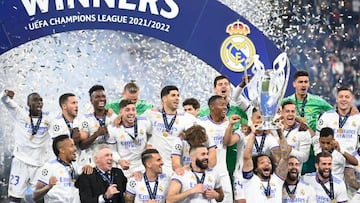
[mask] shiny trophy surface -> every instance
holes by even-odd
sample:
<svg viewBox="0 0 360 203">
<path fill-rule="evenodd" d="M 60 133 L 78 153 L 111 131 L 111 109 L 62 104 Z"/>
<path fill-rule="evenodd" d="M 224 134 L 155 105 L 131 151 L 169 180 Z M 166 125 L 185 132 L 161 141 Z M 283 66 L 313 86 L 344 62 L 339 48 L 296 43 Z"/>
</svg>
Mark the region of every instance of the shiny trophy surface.
<svg viewBox="0 0 360 203">
<path fill-rule="evenodd" d="M 290 74 L 290 64 L 286 53 L 282 53 L 274 60 L 272 69 L 265 69 L 263 63 L 259 59 L 258 55 L 255 56 L 254 63 L 251 70 L 253 74 L 252 78 L 249 83 L 245 86 L 244 90 L 244 94 L 251 102 L 254 107 L 259 109 L 264 119 L 262 124 L 256 128 L 259 130 L 272 130 L 280 128 L 274 123 L 273 119 L 277 112 L 277 110 L 284 96 L 287 86 Z"/>
</svg>

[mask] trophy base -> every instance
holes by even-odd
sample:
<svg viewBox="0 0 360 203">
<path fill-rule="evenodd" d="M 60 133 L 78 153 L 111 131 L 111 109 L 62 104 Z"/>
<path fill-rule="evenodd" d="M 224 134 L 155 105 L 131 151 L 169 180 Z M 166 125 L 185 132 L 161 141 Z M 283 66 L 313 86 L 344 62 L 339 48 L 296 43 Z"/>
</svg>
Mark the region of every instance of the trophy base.
<svg viewBox="0 0 360 203">
<path fill-rule="evenodd" d="M 276 130 L 281 128 L 273 122 L 273 117 L 266 117 L 265 115 L 264 121 L 261 125 L 257 127 L 257 130 Z"/>
</svg>

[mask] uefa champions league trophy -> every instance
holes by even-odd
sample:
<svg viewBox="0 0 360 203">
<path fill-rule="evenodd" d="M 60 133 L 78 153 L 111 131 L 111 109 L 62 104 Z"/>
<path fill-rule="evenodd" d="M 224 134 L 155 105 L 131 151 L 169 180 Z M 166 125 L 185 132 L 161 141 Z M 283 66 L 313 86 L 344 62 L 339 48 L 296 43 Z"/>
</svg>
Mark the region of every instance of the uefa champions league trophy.
<svg viewBox="0 0 360 203">
<path fill-rule="evenodd" d="M 262 124 L 256 129 L 263 130 L 274 130 L 280 128 L 272 121 L 277 112 L 278 107 L 283 99 L 287 86 L 290 74 L 290 64 L 286 53 L 282 53 L 274 60 L 272 69 L 265 69 L 263 63 L 259 59 L 257 54 L 254 59 L 254 64 L 251 69 L 253 76 L 249 83 L 245 86 L 243 94 L 246 97 L 250 100 L 253 106 L 260 109 L 264 119 Z M 246 74 L 244 78 L 247 78 Z"/>
</svg>

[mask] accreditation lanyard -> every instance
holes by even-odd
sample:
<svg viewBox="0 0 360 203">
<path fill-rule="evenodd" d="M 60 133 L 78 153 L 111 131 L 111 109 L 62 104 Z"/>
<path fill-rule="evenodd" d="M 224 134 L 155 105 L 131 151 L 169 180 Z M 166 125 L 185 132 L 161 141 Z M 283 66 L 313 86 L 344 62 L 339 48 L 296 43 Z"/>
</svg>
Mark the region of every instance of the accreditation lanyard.
<svg viewBox="0 0 360 203">
<path fill-rule="evenodd" d="M 71 122 L 64 117 L 64 115 L 62 115 L 63 118 L 69 130 L 70 136 L 71 139 L 72 137 L 73 131 L 72 126 L 72 122 Z"/>
<path fill-rule="evenodd" d="M 307 101 L 307 94 L 305 97 L 301 106 L 300 110 L 299 110 L 297 105 L 298 101 L 296 95 L 295 96 L 295 101 L 298 113 L 300 114 L 300 117 L 305 117 L 305 108 Z"/>
<path fill-rule="evenodd" d="M 170 133 L 172 127 L 176 119 L 176 115 L 177 115 L 176 113 L 172 119 L 171 120 L 169 124 L 168 122 L 165 110 L 163 108 L 162 113 L 162 115 L 164 124 L 166 131 L 166 132 Z"/>
<path fill-rule="evenodd" d="M 264 133 L 263 132 L 260 144 L 260 147 L 257 141 L 256 136 L 255 138 L 255 142 L 254 142 L 256 150 L 257 153 L 261 153 L 263 149 L 266 137 L 266 134 Z"/>
<path fill-rule="evenodd" d="M 144 174 L 144 179 L 149 195 L 149 196 L 151 200 L 155 200 L 156 198 L 157 191 L 158 185 L 158 179 L 156 179 L 154 187 L 154 188 L 152 191 L 151 189 L 149 181 L 145 173 Z"/>
</svg>

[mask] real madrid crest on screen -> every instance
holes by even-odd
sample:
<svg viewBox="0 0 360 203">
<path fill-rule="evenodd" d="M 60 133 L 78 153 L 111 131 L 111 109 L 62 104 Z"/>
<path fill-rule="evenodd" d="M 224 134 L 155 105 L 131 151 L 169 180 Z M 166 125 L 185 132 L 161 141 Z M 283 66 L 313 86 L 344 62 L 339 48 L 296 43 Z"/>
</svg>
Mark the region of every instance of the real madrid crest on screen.
<svg viewBox="0 0 360 203">
<path fill-rule="evenodd" d="M 227 26 L 226 31 L 230 36 L 226 38 L 222 45 L 220 49 L 221 59 L 224 65 L 229 69 L 235 72 L 241 72 L 249 68 L 253 63 L 253 57 L 256 53 L 255 47 L 253 43 L 247 36 L 250 32 L 249 26 L 238 20 Z"/>
</svg>

